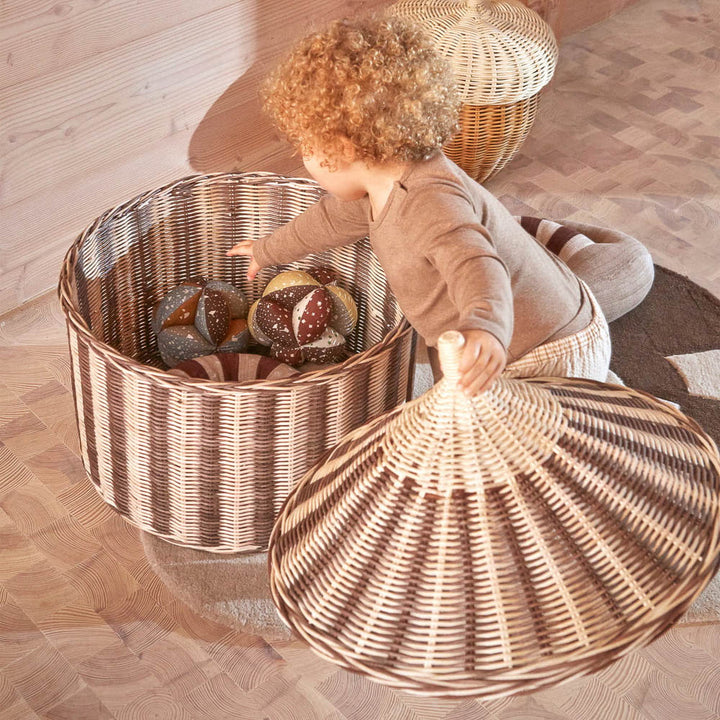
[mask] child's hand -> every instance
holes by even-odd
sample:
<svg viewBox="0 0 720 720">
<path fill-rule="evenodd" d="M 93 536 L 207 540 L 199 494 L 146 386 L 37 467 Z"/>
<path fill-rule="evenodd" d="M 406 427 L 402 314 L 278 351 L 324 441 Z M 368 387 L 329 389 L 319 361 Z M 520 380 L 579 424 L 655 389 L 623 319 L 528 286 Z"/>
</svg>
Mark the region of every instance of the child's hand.
<svg viewBox="0 0 720 720">
<path fill-rule="evenodd" d="M 240 255 L 248 256 L 250 261 L 247 273 L 247 277 L 249 280 L 253 280 L 260 269 L 260 267 L 253 257 L 253 240 L 244 240 L 232 247 L 226 254 L 228 257 Z"/>
<path fill-rule="evenodd" d="M 458 369 L 460 373 L 460 379 L 458 385 L 463 391 L 472 396 L 489 389 L 494 382 L 504 369 L 507 361 L 507 355 L 502 343 L 492 334 L 482 330 L 471 330 L 462 332 L 465 339 L 465 345 Z"/>
</svg>

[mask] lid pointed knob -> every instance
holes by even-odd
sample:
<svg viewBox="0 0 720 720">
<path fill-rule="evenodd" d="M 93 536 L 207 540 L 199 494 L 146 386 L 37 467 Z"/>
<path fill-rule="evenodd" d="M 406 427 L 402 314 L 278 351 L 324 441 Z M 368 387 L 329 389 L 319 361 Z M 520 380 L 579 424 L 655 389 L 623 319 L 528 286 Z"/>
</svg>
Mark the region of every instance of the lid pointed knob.
<svg viewBox="0 0 720 720">
<path fill-rule="evenodd" d="M 438 338 L 438 351 L 441 368 L 447 381 L 455 385 L 459 379 L 460 374 L 458 370 L 465 343 L 465 337 L 458 331 L 446 331 Z"/>
</svg>

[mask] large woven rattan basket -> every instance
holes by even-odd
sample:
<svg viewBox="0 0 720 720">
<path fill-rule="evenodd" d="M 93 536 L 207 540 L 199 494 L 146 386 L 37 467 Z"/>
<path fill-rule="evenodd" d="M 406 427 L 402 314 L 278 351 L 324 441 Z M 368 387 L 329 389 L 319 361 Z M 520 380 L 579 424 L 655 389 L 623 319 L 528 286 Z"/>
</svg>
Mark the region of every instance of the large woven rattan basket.
<svg viewBox="0 0 720 720">
<path fill-rule="evenodd" d="M 462 102 L 460 121 L 461 130 L 444 148 L 445 153 L 472 177 L 481 182 L 498 172 L 512 159 L 526 138 L 535 120 L 541 90 L 551 79 L 557 62 L 558 50 L 552 30 L 538 14 L 517 0 L 400 0 L 390 7 L 390 12 L 418 23 L 427 31 L 439 53 L 451 62 Z"/>
<path fill-rule="evenodd" d="M 414 693 L 489 698 L 530 691 L 597 670 L 636 647 L 647 644 L 677 619 L 717 571 L 720 548 L 720 460 L 713 442 L 692 420 L 651 396 L 622 387 L 575 379 L 498 380 L 491 390 L 471 400 L 456 388 L 457 361 L 441 357 L 447 377 L 422 397 L 351 433 L 298 484 L 279 516 L 270 542 L 271 590 L 281 615 L 321 656 L 382 683 Z"/>
<path fill-rule="evenodd" d="M 247 259 L 227 258 L 225 252 L 240 239 L 262 237 L 318 200 L 323 191 L 313 181 L 256 173 L 193 176 L 153 190 L 103 214 L 79 236 L 66 255 L 58 289 L 67 321 L 78 425 L 85 468 L 103 499 L 138 527 L 179 544 L 220 552 L 266 549 L 273 521 L 289 490 L 326 449 L 338 442 L 347 432 L 407 400 L 411 372 L 413 334 L 390 291 L 378 261 L 366 241 L 311 257 L 295 265 L 264 270 L 251 285 L 246 278 Z M 282 380 L 228 383 L 183 379 L 164 373 L 151 326 L 152 307 L 167 291 L 189 277 L 200 275 L 233 283 L 254 300 L 277 269 L 305 268 L 317 263 L 337 270 L 340 284 L 353 294 L 359 313 L 357 326 L 348 343 L 355 354 L 341 364 Z"/>
</svg>

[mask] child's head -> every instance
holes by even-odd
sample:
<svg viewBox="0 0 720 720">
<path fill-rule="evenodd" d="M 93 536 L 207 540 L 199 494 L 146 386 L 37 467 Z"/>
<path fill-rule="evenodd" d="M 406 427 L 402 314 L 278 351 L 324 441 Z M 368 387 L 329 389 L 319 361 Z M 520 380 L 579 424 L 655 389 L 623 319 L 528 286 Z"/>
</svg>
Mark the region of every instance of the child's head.
<svg viewBox="0 0 720 720">
<path fill-rule="evenodd" d="M 337 21 L 299 41 L 267 80 L 264 87 L 265 107 L 278 127 L 304 157 L 319 153 L 331 163 L 347 155 L 348 140 L 356 159 L 371 165 L 421 160 L 431 155 L 450 139 L 457 129 L 459 102 L 449 64 L 439 56 L 421 29 L 403 20 L 389 16 L 368 16 L 357 19 Z"/>
</svg>

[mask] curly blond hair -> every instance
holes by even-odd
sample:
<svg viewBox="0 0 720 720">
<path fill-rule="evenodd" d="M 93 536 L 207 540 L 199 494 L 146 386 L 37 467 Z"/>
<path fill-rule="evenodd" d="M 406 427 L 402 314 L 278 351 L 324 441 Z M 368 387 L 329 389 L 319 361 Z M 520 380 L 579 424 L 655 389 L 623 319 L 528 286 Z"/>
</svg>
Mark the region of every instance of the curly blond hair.
<svg viewBox="0 0 720 720">
<path fill-rule="evenodd" d="M 302 39 L 268 77 L 262 89 L 265 108 L 278 128 L 304 157 L 320 151 L 332 164 L 342 157 L 347 138 L 353 145 L 356 159 L 375 164 L 426 159 L 445 144 L 458 129 L 459 100 L 449 64 L 436 51 L 422 29 L 405 20 L 385 14 L 336 21 Z"/>
</svg>

